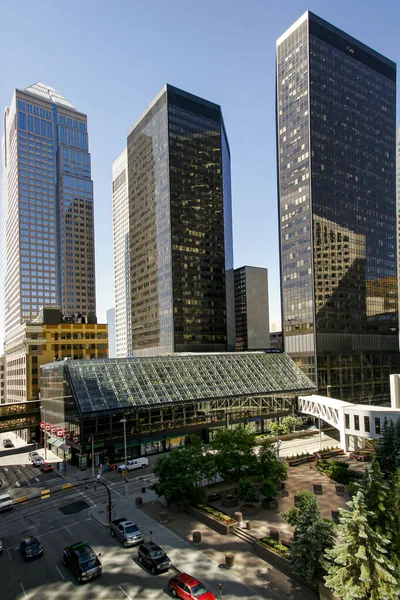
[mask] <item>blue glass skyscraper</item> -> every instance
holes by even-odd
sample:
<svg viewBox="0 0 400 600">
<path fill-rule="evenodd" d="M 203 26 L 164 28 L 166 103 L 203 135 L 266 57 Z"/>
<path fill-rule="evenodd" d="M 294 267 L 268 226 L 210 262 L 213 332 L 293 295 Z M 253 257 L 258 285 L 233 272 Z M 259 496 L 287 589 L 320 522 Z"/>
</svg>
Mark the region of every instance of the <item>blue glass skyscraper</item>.
<svg viewBox="0 0 400 600">
<path fill-rule="evenodd" d="M 16 89 L 9 107 L 5 109 L 3 136 L 3 179 L 2 202 L 4 312 L 4 326 L 6 335 L 21 324 L 35 318 L 42 305 L 59 305 L 64 313 L 77 314 L 93 322 L 96 313 L 95 300 L 93 194 L 90 157 L 88 149 L 87 116 L 80 112 L 54 89 L 42 83 L 37 83 L 22 90 Z"/>
</svg>

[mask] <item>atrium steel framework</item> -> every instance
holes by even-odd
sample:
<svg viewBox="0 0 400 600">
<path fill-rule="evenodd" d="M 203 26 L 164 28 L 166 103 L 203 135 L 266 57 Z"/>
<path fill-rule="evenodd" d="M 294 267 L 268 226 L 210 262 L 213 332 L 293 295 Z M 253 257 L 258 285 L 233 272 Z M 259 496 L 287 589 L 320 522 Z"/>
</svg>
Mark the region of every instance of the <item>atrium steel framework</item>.
<svg viewBox="0 0 400 600">
<path fill-rule="evenodd" d="M 229 426 L 233 427 L 256 421 L 260 424 L 268 419 L 291 412 L 297 395 L 314 392 L 315 386 L 285 353 L 250 352 L 246 353 L 178 354 L 155 357 L 99 360 L 95 361 L 70 361 L 45 365 L 41 370 L 41 399 L 46 408 L 47 419 L 59 430 L 69 432 L 64 441 L 81 454 L 90 450 L 90 441 L 93 435 L 96 440 L 96 449 L 107 451 L 107 456 L 115 456 L 122 447 L 123 431 L 120 421 L 122 416 L 127 419 L 128 445 L 136 454 L 146 452 L 145 443 L 156 442 L 160 451 L 173 447 L 169 441 L 180 439 L 183 444 L 187 435 L 195 432 L 207 442 L 210 430 Z"/>
</svg>

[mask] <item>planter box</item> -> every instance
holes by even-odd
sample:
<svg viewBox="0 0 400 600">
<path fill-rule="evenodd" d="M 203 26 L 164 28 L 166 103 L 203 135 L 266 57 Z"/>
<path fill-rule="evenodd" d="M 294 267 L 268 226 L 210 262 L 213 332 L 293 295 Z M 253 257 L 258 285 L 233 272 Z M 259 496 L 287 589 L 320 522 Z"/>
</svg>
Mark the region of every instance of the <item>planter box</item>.
<svg viewBox="0 0 400 600">
<path fill-rule="evenodd" d="M 240 509 L 243 515 L 251 516 L 256 514 L 258 509 L 257 510 L 257 506 L 253 505 L 255 506 L 248 506 L 250 507 L 242 506 L 241 505 Z"/>
<path fill-rule="evenodd" d="M 292 574 L 290 566 L 290 561 L 273 550 L 273 549 L 268 547 L 256 540 L 252 545 L 255 554 L 286 574 L 292 578 Z"/>
<path fill-rule="evenodd" d="M 314 455 L 319 459 L 328 458 L 336 456 L 344 455 L 345 453 L 343 449 L 335 449 L 337 450 L 327 451 L 315 452 Z"/>
<path fill-rule="evenodd" d="M 289 466 L 297 466 L 301 464 L 304 464 L 309 462 L 309 457 L 307 456 L 303 456 L 305 457 L 300 457 L 288 461 Z"/>
<path fill-rule="evenodd" d="M 198 509 L 193 506 L 189 505 L 187 509 L 188 514 L 192 515 L 201 522 L 209 527 L 215 531 L 224 535 L 230 534 L 235 529 L 238 527 L 238 523 L 235 521 L 231 524 L 224 523 L 205 513 Z"/>
<path fill-rule="evenodd" d="M 265 497 L 262 501 L 262 507 L 265 509 L 270 510 L 277 509 L 278 505 L 278 503 L 277 499 L 270 500 L 266 498 Z"/>
<path fill-rule="evenodd" d="M 222 502 L 222 504 L 226 507 L 230 508 L 234 507 L 238 505 L 238 499 L 236 498 L 231 498 L 233 499 L 228 498 L 224 498 Z"/>
</svg>

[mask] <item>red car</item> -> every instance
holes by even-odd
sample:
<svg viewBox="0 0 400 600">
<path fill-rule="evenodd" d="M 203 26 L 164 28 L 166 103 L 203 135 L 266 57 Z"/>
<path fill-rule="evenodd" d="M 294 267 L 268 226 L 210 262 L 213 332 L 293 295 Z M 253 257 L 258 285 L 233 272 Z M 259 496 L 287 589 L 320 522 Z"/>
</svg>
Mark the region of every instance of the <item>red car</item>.
<svg viewBox="0 0 400 600">
<path fill-rule="evenodd" d="M 169 579 L 168 588 L 173 596 L 185 600 L 217 600 L 216 596 L 208 590 L 195 578 L 185 573 L 181 573 Z"/>
<path fill-rule="evenodd" d="M 50 472 L 54 470 L 54 468 L 51 464 L 43 462 L 40 467 L 42 472 Z"/>
</svg>

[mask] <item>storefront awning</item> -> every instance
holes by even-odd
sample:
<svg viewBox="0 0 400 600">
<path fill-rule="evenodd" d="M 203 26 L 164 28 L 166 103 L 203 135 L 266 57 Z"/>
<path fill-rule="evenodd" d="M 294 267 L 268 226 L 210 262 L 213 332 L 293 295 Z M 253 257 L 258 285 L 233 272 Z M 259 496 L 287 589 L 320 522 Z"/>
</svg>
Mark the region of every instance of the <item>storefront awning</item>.
<svg viewBox="0 0 400 600">
<path fill-rule="evenodd" d="M 64 450 L 62 451 L 66 452 L 70 450 L 70 446 L 66 445 L 67 444 L 63 444 L 60 446 L 61 450 Z"/>
<path fill-rule="evenodd" d="M 127 441 L 127 447 L 131 447 L 140 445 L 141 442 L 138 440 L 130 440 L 132 441 Z M 115 444 L 115 449 L 119 449 L 124 448 L 124 444 L 123 442 L 119 442 Z"/>
<path fill-rule="evenodd" d="M 166 435 L 166 439 L 173 439 L 181 437 L 185 437 L 189 434 L 186 432 L 177 432 L 179 433 L 174 433 L 167 436 Z"/>
<path fill-rule="evenodd" d="M 145 438 L 141 440 L 141 443 L 148 443 L 160 441 L 164 441 L 164 436 L 152 436 L 154 437 Z"/>
<path fill-rule="evenodd" d="M 55 437 L 51 437 L 47 439 L 47 442 L 49 445 L 53 445 L 59 440 Z"/>
<path fill-rule="evenodd" d="M 56 439 L 53 443 L 52 445 L 55 447 L 61 447 L 61 446 L 63 443 L 61 439 Z"/>
</svg>

